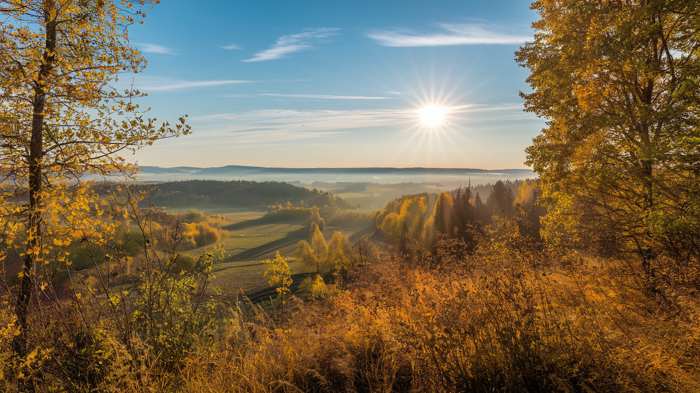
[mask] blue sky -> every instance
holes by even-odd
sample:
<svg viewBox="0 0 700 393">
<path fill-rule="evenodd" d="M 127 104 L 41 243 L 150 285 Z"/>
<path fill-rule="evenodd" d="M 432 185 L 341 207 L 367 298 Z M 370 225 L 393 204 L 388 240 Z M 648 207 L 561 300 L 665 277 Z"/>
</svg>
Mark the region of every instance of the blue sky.
<svg viewBox="0 0 700 393">
<path fill-rule="evenodd" d="M 131 41 L 144 52 L 149 64 L 145 72 L 137 76 L 134 84 L 150 93 L 143 103 L 152 108 L 152 116 L 171 120 L 188 113 L 194 134 L 161 143 L 138 152 L 135 158 L 142 165 L 174 166 L 179 165 L 210 166 L 237 164 L 276 166 L 411 166 L 513 168 L 524 167 L 524 149 L 544 123 L 530 114 L 523 113 L 518 91 L 528 89 L 524 81 L 528 73 L 513 61 L 515 49 L 532 35 L 530 25 L 535 16 L 524 0 L 481 1 L 395 0 L 214 1 L 166 0 L 151 10 L 144 25 L 135 26 L 130 33 Z M 448 109 L 447 122 L 438 128 L 421 127 L 417 110 L 432 103 Z"/>
</svg>

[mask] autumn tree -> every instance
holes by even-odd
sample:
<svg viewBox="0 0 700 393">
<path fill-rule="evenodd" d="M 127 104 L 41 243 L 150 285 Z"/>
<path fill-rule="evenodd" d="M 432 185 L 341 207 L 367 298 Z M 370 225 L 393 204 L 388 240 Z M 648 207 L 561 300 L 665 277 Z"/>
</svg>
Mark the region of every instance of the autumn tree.
<svg viewBox="0 0 700 393">
<path fill-rule="evenodd" d="M 471 187 L 463 190 L 461 188 L 456 191 L 454 199 L 455 203 L 454 207 L 455 235 L 463 241 L 468 251 L 473 252 L 476 246 L 477 240 L 476 235 L 479 231 L 479 224 L 477 221 L 477 211 L 471 201 Z"/>
<path fill-rule="evenodd" d="M 388 204 L 386 208 L 377 217 L 377 228 L 392 240 L 398 242 L 400 254 L 405 254 L 408 250 L 409 243 L 422 239 L 422 233 L 428 213 L 427 195 L 422 194 L 420 195 L 406 196 L 399 199 Z"/>
<path fill-rule="evenodd" d="M 448 236 L 452 235 L 453 227 L 454 199 L 451 193 L 447 192 L 444 192 L 439 195 L 435 208 L 434 218 L 435 216 L 435 228 L 437 232 Z"/>
<path fill-rule="evenodd" d="M 323 230 L 325 226 L 325 221 L 322 217 L 320 213 L 320 209 L 317 207 L 311 207 L 309 214 L 309 228 L 312 233 L 315 227 Z"/>
<path fill-rule="evenodd" d="M 491 215 L 496 215 L 506 217 L 512 216 L 514 212 L 514 205 L 513 207 L 514 196 L 512 190 L 500 180 L 494 184 L 491 194 L 488 196 L 486 204 L 489 210 Z"/>
<path fill-rule="evenodd" d="M 328 248 L 327 265 L 332 268 L 333 272 L 337 275 L 344 276 L 347 272 L 350 266 L 350 245 L 346 236 L 341 231 L 334 231 L 328 243 Z"/>
<path fill-rule="evenodd" d="M 544 220 L 543 234 L 552 244 L 581 243 L 599 234 L 601 228 L 614 229 L 625 250 L 635 253 L 640 259 L 647 277 L 654 277 L 654 263 L 663 252 L 687 261 L 700 255 L 700 35 L 700 0 L 579 1 L 537 0 L 531 6 L 541 17 L 533 25 L 536 30 L 534 41 L 523 46 L 517 54 L 518 61 L 530 70 L 529 82 L 533 91 L 524 94 L 526 109 L 546 119 L 547 124 L 528 151 L 528 162 L 540 176 L 543 198 L 549 212 Z"/>
<path fill-rule="evenodd" d="M 133 89 L 119 90 L 115 87 L 119 74 L 140 72 L 144 66 L 144 58 L 128 44 L 128 27 L 142 20 L 147 0 L 0 0 L 1 23 L 0 28 L 0 173 L 4 177 L 2 193 L 6 199 L 0 224 L 12 229 L 13 236 L 4 239 L 8 247 L 19 248 L 23 257 L 15 308 L 19 332 L 12 346 L 21 360 L 28 352 L 28 320 L 33 291 L 37 288 L 36 268 L 49 262 L 65 260 L 56 250 L 65 249 L 74 239 L 99 238 L 109 231 L 100 230 L 106 221 L 98 218 L 105 208 L 83 184 L 86 174 L 108 175 L 129 170 L 124 154 L 162 138 L 190 132 L 184 117 L 172 126 L 148 117 L 135 101 L 142 93 Z"/>
<path fill-rule="evenodd" d="M 542 217 L 546 212 L 539 202 L 539 198 L 540 190 L 538 186 L 539 182 L 531 179 L 519 182 L 518 188 L 516 190 L 514 202 L 515 210 L 515 219 L 519 228 L 520 235 L 529 239 L 535 245 L 541 245 L 541 239 L 540 232 L 541 226 L 540 221 Z"/>
<path fill-rule="evenodd" d="M 311 266 L 315 266 L 317 271 L 319 271 L 321 262 L 319 258 L 309 242 L 306 240 L 302 240 L 297 243 L 297 256 L 303 263 Z"/>
<path fill-rule="evenodd" d="M 317 225 L 312 224 L 310 239 L 310 241 L 303 240 L 298 243 L 297 249 L 300 259 L 304 262 L 311 265 L 315 265 L 317 273 L 320 273 L 323 265 L 327 262 L 329 250 L 326 240 L 322 232 Z"/>
<path fill-rule="evenodd" d="M 287 259 L 278 252 L 275 253 L 275 257 L 264 261 L 266 268 L 264 275 L 268 282 L 268 284 L 274 287 L 276 292 L 282 299 L 284 301 L 285 297 L 290 291 L 290 287 L 293 283 L 291 270 L 288 263 Z"/>
<path fill-rule="evenodd" d="M 474 208 L 476 221 L 480 223 L 484 223 L 488 221 L 490 217 L 489 218 L 489 213 L 486 206 L 482 201 L 480 194 L 477 191 L 474 201 Z"/>
</svg>

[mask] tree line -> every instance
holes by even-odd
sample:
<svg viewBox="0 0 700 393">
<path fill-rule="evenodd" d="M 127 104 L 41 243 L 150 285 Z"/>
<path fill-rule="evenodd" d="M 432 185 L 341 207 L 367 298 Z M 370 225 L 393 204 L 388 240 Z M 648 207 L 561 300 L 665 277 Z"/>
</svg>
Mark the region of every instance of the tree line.
<svg viewBox="0 0 700 393">
<path fill-rule="evenodd" d="M 478 192 L 473 193 L 471 188 L 463 188 L 438 194 L 422 194 L 402 197 L 390 203 L 376 216 L 376 227 L 385 237 L 398 246 L 400 254 L 418 251 L 425 251 L 435 253 L 440 243 L 447 240 L 460 240 L 464 253 L 468 254 L 473 252 L 480 238 L 484 238 L 486 227 L 498 219 L 511 219 L 517 221 L 522 235 L 531 238 L 533 242 L 539 242 L 539 221 L 544 212 L 539 204 L 539 190 L 536 179 L 523 181 L 507 182 L 499 181 L 489 188 L 485 188 L 488 193 L 485 203 Z"/>
</svg>

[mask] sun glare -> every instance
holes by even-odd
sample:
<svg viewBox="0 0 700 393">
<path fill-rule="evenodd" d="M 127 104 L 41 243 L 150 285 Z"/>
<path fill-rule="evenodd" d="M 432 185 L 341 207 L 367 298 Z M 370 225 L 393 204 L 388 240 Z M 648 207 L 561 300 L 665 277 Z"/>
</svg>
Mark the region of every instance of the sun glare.
<svg viewBox="0 0 700 393">
<path fill-rule="evenodd" d="M 441 128 L 445 126 L 448 120 L 449 114 L 450 112 L 448 107 L 434 104 L 430 104 L 422 107 L 417 110 L 418 119 L 421 126 L 431 129 Z"/>
</svg>

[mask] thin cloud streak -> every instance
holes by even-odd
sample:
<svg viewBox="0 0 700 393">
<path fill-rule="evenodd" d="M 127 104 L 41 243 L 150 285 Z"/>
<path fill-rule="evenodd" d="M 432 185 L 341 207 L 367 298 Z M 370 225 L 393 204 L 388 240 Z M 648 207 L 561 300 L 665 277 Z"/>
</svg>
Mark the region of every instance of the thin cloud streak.
<svg viewBox="0 0 700 393">
<path fill-rule="evenodd" d="M 338 33 L 339 29 L 335 28 L 319 28 L 317 29 L 310 29 L 301 33 L 286 35 L 279 37 L 273 46 L 265 50 L 256 53 L 250 58 L 241 61 L 246 62 L 259 62 L 275 60 L 283 58 L 291 54 L 304 50 L 313 48 L 315 44 L 329 38 L 334 36 Z"/>
<path fill-rule="evenodd" d="M 294 94 L 272 93 L 260 93 L 259 96 L 282 98 L 291 98 L 319 100 L 384 100 L 389 99 L 389 97 L 377 96 L 362 96 L 340 95 L 314 94 Z"/>
<path fill-rule="evenodd" d="M 221 49 L 230 51 L 235 50 L 240 50 L 242 49 L 239 45 L 235 44 L 232 43 L 227 45 L 221 46 Z"/>
<path fill-rule="evenodd" d="M 367 36 L 383 46 L 392 47 L 422 47 L 445 46 L 472 45 L 520 45 L 532 39 L 532 37 L 523 35 L 516 35 L 497 32 L 480 24 L 440 24 L 439 26 L 441 31 L 433 33 L 421 33 L 393 30 L 376 31 L 368 33 Z"/>
<path fill-rule="evenodd" d="M 165 55 L 173 55 L 176 53 L 172 49 L 158 44 L 150 43 L 137 43 L 136 45 L 139 50 L 144 53 L 156 54 Z"/>
<path fill-rule="evenodd" d="M 178 80 L 174 81 L 169 81 L 155 82 L 139 87 L 140 90 L 156 92 L 163 91 L 170 91 L 190 89 L 222 86 L 231 85 L 253 83 L 253 81 L 245 80 L 201 80 L 195 81 Z"/>
</svg>

